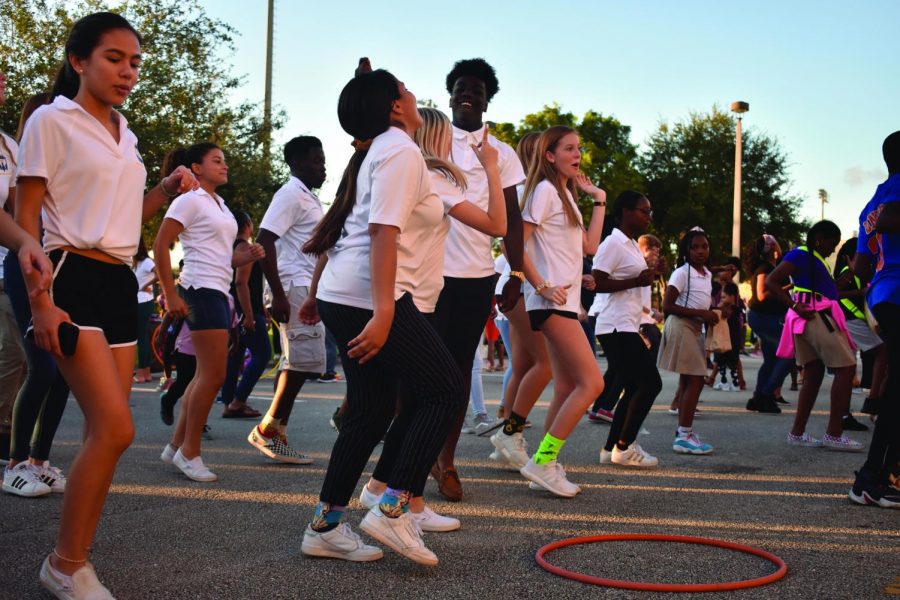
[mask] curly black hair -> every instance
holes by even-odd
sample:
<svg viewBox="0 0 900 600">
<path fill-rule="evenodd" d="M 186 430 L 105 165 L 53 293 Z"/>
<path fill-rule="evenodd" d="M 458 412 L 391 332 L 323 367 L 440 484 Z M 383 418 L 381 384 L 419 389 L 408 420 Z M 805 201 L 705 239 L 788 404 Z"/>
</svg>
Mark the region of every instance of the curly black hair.
<svg viewBox="0 0 900 600">
<path fill-rule="evenodd" d="M 487 101 L 490 102 L 494 96 L 499 90 L 499 84 L 494 68 L 482 58 L 459 60 L 446 77 L 446 84 L 447 92 L 451 94 L 455 83 L 460 77 L 471 76 L 476 78 L 484 82 L 487 96 Z"/>
</svg>

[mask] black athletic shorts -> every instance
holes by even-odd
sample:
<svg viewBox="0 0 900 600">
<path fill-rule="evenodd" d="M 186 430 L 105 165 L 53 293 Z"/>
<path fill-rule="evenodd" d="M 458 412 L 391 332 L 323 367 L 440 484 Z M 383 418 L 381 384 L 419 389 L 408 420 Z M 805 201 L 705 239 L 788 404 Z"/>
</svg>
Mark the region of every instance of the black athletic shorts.
<svg viewBox="0 0 900 600">
<path fill-rule="evenodd" d="M 96 330 L 102 332 L 111 347 L 122 347 L 137 344 L 137 299 L 138 283 L 130 267 L 123 263 L 113 264 L 100 261 L 72 252 L 58 249 L 50 252 L 49 257 L 55 266 L 51 294 L 55 305 L 68 313 L 73 323 L 83 330 Z"/>
<path fill-rule="evenodd" d="M 575 312 L 569 311 L 565 311 L 554 309 L 536 309 L 527 312 L 530 321 L 531 327 L 533 331 L 540 331 L 543 324 L 551 315 L 558 315 L 566 318 L 578 320 L 578 316 Z"/>
</svg>

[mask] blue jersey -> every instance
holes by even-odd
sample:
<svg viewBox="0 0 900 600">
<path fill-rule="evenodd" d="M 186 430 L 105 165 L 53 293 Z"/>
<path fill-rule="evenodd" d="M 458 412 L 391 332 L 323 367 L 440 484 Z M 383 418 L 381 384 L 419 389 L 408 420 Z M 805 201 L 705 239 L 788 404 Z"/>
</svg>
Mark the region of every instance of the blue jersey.
<svg viewBox="0 0 900 600">
<path fill-rule="evenodd" d="M 810 253 L 804 245 L 790 250 L 782 259 L 794 265 L 795 269 L 791 276 L 795 286 L 794 291 L 814 291 L 827 298 L 834 300 L 838 300 L 838 290 L 830 269 L 822 256 L 814 251 Z"/>
<path fill-rule="evenodd" d="M 900 233 L 880 234 L 875 231 L 875 225 L 884 206 L 892 202 L 900 202 L 900 174 L 895 174 L 879 185 L 873 197 L 861 212 L 857 252 L 869 257 L 876 271 L 867 296 L 867 300 L 870 307 L 882 302 L 900 303 Z"/>
</svg>

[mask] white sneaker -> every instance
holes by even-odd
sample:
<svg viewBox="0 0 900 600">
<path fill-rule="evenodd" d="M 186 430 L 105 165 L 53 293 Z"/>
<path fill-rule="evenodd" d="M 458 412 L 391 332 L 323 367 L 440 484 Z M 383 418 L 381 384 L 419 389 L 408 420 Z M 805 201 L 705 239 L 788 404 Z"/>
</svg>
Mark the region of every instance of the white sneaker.
<svg viewBox="0 0 900 600">
<path fill-rule="evenodd" d="M 822 444 L 827 448 L 833 450 L 852 452 L 858 452 L 864 450 L 864 445 L 863 444 L 844 435 L 838 436 L 832 436 L 826 433 L 822 439 Z"/>
<path fill-rule="evenodd" d="M 445 532 L 454 531 L 460 529 L 461 525 L 460 520 L 450 517 L 439 515 L 426 505 L 422 513 L 415 513 L 411 511 L 408 514 L 417 522 L 420 529 L 425 532 Z"/>
<path fill-rule="evenodd" d="M 552 461 L 543 465 L 535 464 L 531 458 L 527 463 L 520 471 L 523 476 L 547 490 L 561 497 L 573 497 L 580 492 L 580 488 L 566 479 L 565 472 L 557 466 L 557 461 Z"/>
<path fill-rule="evenodd" d="M 174 457 L 178 450 L 179 449 L 170 444 L 167 444 L 160 456 L 160 460 L 168 464 L 172 464 Z"/>
<path fill-rule="evenodd" d="M 45 461 L 41 467 L 41 473 L 40 477 L 41 481 L 50 487 L 52 493 L 64 493 L 67 483 L 67 479 L 59 468 L 51 466 L 49 461 Z"/>
<path fill-rule="evenodd" d="M 318 532 L 307 526 L 301 546 L 301 552 L 305 555 L 309 556 L 333 558 L 357 562 L 373 561 L 383 558 L 383 551 L 375 546 L 364 544 L 359 535 L 352 531 L 349 525 L 342 522 L 338 527 L 326 532 Z"/>
<path fill-rule="evenodd" d="M 724 387 L 723 386 L 727 385 L 727 383 L 723 383 L 719 381 L 715 382 L 713 386 L 712 386 L 714 390 L 723 391 L 724 391 Z"/>
<path fill-rule="evenodd" d="M 2 490 L 6 492 L 24 497 L 34 497 L 43 496 L 51 493 L 51 487 L 41 480 L 42 468 L 26 462 L 20 462 L 13 468 L 5 467 L 3 477 Z"/>
<path fill-rule="evenodd" d="M 490 417 L 486 414 L 479 414 L 474 419 L 474 433 L 480 437 L 484 437 L 493 432 L 504 424 L 505 419 L 501 418 L 494 418 Z"/>
<path fill-rule="evenodd" d="M 601 447 L 599 458 L 599 464 L 612 464 L 612 451 L 608 451 Z"/>
<path fill-rule="evenodd" d="M 42 564 L 39 577 L 42 586 L 57 598 L 63 600 L 115 600 L 109 590 L 100 583 L 92 566 L 89 562 L 71 575 L 66 575 L 56 570 L 50 563 L 49 555 Z"/>
<path fill-rule="evenodd" d="M 794 435 L 788 431 L 787 438 L 787 443 L 791 445 L 807 447 L 822 447 L 824 442 L 812 436 L 806 432 L 799 436 Z"/>
<path fill-rule="evenodd" d="M 379 504 L 382 494 L 376 494 L 369 491 L 366 484 L 364 485 L 359 497 L 359 502 L 364 508 L 369 509 Z"/>
<path fill-rule="evenodd" d="M 615 446 L 611 453 L 611 462 L 621 466 L 637 468 L 655 468 L 658 464 L 658 459 L 644 451 L 637 442 L 633 442 L 626 450 L 619 450 L 618 446 Z"/>
<path fill-rule="evenodd" d="M 212 482 L 218 480 L 217 475 L 208 469 L 204 464 L 200 455 L 189 460 L 184 457 L 180 449 L 175 454 L 173 458 L 172 463 L 177 467 L 190 479 L 200 482 Z"/>
<path fill-rule="evenodd" d="M 511 436 L 505 434 L 503 430 L 498 430 L 490 439 L 499 454 L 518 469 L 523 468 L 529 460 L 526 448 L 527 444 L 525 439 L 522 433 L 516 433 Z"/>
<path fill-rule="evenodd" d="M 438 563 L 438 557 L 424 545 L 418 523 L 408 512 L 396 518 L 390 518 L 383 514 L 379 506 L 375 506 L 366 514 L 359 527 L 369 535 L 411 560 L 420 564 L 435 567 Z"/>
</svg>

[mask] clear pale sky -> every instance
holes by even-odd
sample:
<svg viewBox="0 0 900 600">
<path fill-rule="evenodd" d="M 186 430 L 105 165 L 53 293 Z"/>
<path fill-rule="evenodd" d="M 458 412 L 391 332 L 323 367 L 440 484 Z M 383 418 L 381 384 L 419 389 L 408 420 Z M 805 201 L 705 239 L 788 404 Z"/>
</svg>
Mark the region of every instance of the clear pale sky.
<svg viewBox="0 0 900 600">
<path fill-rule="evenodd" d="M 370 56 L 375 67 L 388 68 L 421 98 L 430 98 L 448 113 L 444 77 L 457 59 L 483 56 L 496 68 L 501 88 L 485 115 L 488 120 L 518 122 L 523 116 L 553 102 L 579 115 L 590 109 L 613 115 L 632 128 L 632 141 L 641 145 L 661 120 L 675 121 L 716 104 L 725 108 L 735 99 L 750 102 L 743 128 L 775 136 L 789 156 L 793 191 L 804 199 L 802 215 L 817 221 L 821 212 L 816 190 L 823 187 L 831 194 L 825 217 L 838 222 L 847 238 L 856 229 L 858 213 L 886 173 L 880 150 L 885 135 L 899 129 L 900 3 L 892 0 L 758 2 L 668 1 L 571 1 L 558 4 L 529 1 L 390 2 L 352 1 L 310 2 L 276 0 L 273 102 L 287 111 L 289 123 L 276 139 L 279 144 L 298 134 L 314 134 L 324 141 L 330 177 L 320 196 L 328 202 L 352 149 L 336 118 L 337 97 L 361 56 Z M 234 26 L 239 32 L 236 55 L 226 58 L 247 79 L 236 98 L 262 100 L 264 85 L 266 0 L 203 0 L 208 13 Z M 731 198 L 731 188 L 721 192 Z"/>
</svg>

